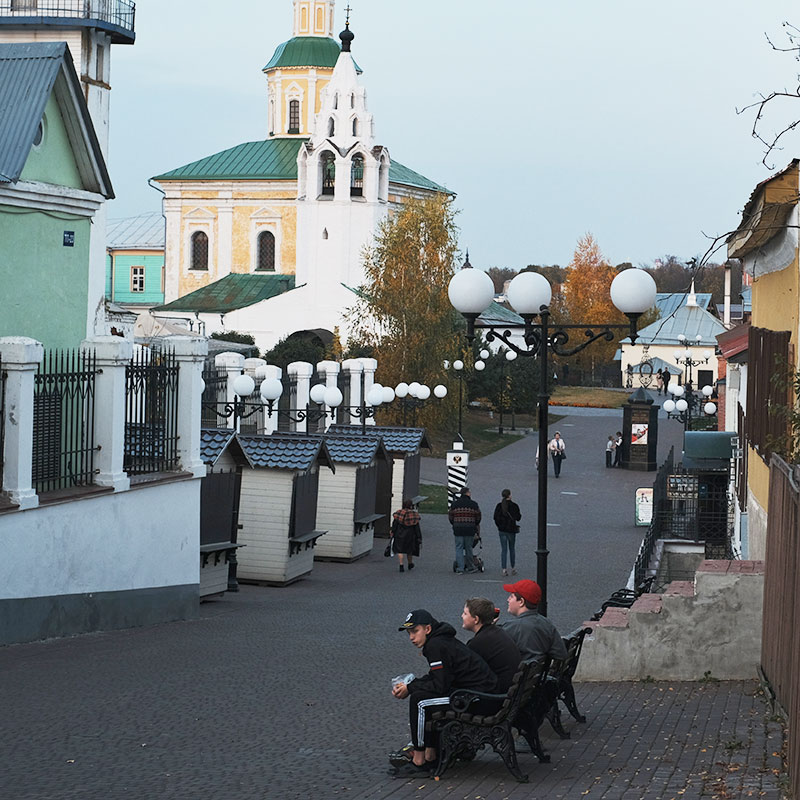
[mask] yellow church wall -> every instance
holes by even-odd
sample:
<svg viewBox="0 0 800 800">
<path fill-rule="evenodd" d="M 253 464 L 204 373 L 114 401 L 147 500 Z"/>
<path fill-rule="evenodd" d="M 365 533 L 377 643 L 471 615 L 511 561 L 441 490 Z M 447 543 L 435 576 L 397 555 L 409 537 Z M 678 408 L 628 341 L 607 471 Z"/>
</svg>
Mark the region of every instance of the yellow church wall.
<svg viewBox="0 0 800 800">
<path fill-rule="evenodd" d="M 278 268 L 281 273 L 294 274 L 296 269 L 296 248 L 297 208 L 293 205 L 270 206 L 270 210 L 278 213 L 278 220 L 274 222 L 265 216 L 261 222 L 253 217 L 261 210 L 262 205 L 237 205 L 233 210 L 232 237 L 232 271 L 238 273 L 252 272 L 254 268 L 255 255 L 253 251 L 256 237 L 255 232 L 257 228 L 273 231 L 279 244 Z M 253 199 L 251 195 L 248 199 Z"/>
<path fill-rule="evenodd" d="M 205 204 L 201 207 L 193 206 L 192 211 L 200 210 L 207 213 L 213 215 L 213 219 L 208 217 L 201 218 L 204 223 L 203 229 L 209 232 L 209 257 L 208 270 L 188 270 L 188 264 L 190 242 L 189 223 L 195 220 L 195 217 L 182 216 L 181 223 L 179 273 L 179 297 L 204 287 L 222 277 L 218 272 L 219 250 L 219 224 L 218 207 Z"/>
</svg>

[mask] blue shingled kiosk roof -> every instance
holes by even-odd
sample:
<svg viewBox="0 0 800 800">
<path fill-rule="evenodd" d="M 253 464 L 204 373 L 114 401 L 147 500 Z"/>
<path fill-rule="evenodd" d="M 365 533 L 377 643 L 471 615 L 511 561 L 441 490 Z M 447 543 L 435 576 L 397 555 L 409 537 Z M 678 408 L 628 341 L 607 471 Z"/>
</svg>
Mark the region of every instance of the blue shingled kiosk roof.
<svg viewBox="0 0 800 800">
<path fill-rule="evenodd" d="M 367 426 L 363 435 L 380 436 L 386 449 L 391 453 L 416 454 L 423 446 L 431 451 L 432 448 L 427 438 L 425 428 L 411 428 L 380 426 Z M 335 434 L 351 434 L 362 435 L 360 426 L 335 424 L 329 428 L 329 432 Z"/>
<path fill-rule="evenodd" d="M 200 454 L 203 462 L 213 466 L 227 447 L 236 432 L 230 429 L 203 428 L 201 431 Z"/>
<path fill-rule="evenodd" d="M 309 469 L 317 463 L 326 466 L 335 471 L 334 462 L 324 442 L 318 437 L 305 437 L 297 435 L 285 436 L 280 434 L 262 435 L 244 435 L 238 434 L 236 439 L 251 467 L 305 471 Z"/>
<path fill-rule="evenodd" d="M 285 437 L 294 435 L 318 438 L 325 442 L 329 452 L 335 463 L 346 463 L 366 466 L 372 463 L 376 456 L 382 457 L 388 460 L 390 457 L 380 435 L 375 433 L 368 427 L 363 435 L 359 426 L 335 426 L 340 429 L 333 432 L 332 427 L 327 433 L 282 433 Z M 357 432 L 353 432 L 354 428 L 358 428 Z"/>
</svg>

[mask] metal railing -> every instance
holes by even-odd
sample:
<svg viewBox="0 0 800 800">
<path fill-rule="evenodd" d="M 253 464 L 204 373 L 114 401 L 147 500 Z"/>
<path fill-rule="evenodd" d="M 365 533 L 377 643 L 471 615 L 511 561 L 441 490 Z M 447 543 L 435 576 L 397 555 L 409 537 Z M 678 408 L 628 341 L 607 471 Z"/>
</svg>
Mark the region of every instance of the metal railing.
<svg viewBox="0 0 800 800">
<path fill-rule="evenodd" d="M 667 479 L 674 469 L 674 447 L 670 449 L 666 460 L 658 469 L 653 485 L 653 513 L 651 522 L 644 537 L 637 556 L 634 567 L 634 588 L 640 585 L 648 576 L 648 572 L 655 545 L 658 539 L 664 537 L 665 522 L 667 522 L 670 515 L 670 502 L 667 498 Z"/>
<path fill-rule="evenodd" d="M 178 467 L 177 443 L 178 403 L 178 365 L 173 351 L 152 352 L 141 349 L 126 368 L 126 399 L 124 469 L 130 475 L 175 471 Z"/>
<path fill-rule="evenodd" d="M 93 352 L 51 351 L 46 354 L 38 369 L 34 384 L 33 455 L 32 483 L 37 493 L 53 491 L 94 484 L 94 455 L 96 449 L 94 441 L 95 387 L 95 357 Z"/>
<path fill-rule="evenodd" d="M 68 19 L 89 19 L 98 20 L 123 29 L 133 31 L 135 22 L 135 3 L 130 0 L 0 0 L 0 17 L 54 17 Z"/>
</svg>

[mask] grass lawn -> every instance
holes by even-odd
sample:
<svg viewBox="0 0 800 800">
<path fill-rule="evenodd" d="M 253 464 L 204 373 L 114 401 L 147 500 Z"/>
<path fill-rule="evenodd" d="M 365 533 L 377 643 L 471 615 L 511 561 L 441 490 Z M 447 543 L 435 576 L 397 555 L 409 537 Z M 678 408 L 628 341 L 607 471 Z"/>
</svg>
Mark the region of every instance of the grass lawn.
<svg viewBox="0 0 800 800">
<path fill-rule="evenodd" d="M 419 509 L 420 513 L 425 514 L 446 514 L 448 510 L 447 503 L 447 486 L 424 484 L 420 484 L 419 491 L 421 495 L 427 496 L 427 500 L 420 504 Z"/>
<path fill-rule="evenodd" d="M 555 386 L 550 401 L 551 405 L 560 405 L 605 408 L 622 408 L 627 402 L 631 392 L 596 387 L 564 386 Z"/>
</svg>

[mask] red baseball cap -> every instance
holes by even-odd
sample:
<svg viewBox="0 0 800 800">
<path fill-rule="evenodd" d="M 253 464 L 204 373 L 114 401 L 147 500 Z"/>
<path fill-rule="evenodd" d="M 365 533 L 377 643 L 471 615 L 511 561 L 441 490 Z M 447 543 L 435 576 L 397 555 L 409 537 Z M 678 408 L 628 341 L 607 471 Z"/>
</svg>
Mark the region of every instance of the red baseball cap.
<svg viewBox="0 0 800 800">
<path fill-rule="evenodd" d="M 506 592 L 518 594 L 531 605 L 537 605 L 541 602 L 542 592 L 540 586 L 535 581 L 528 579 L 524 579 L 512 584 L 503 585 L 503 588 Z"/>
</svg>

